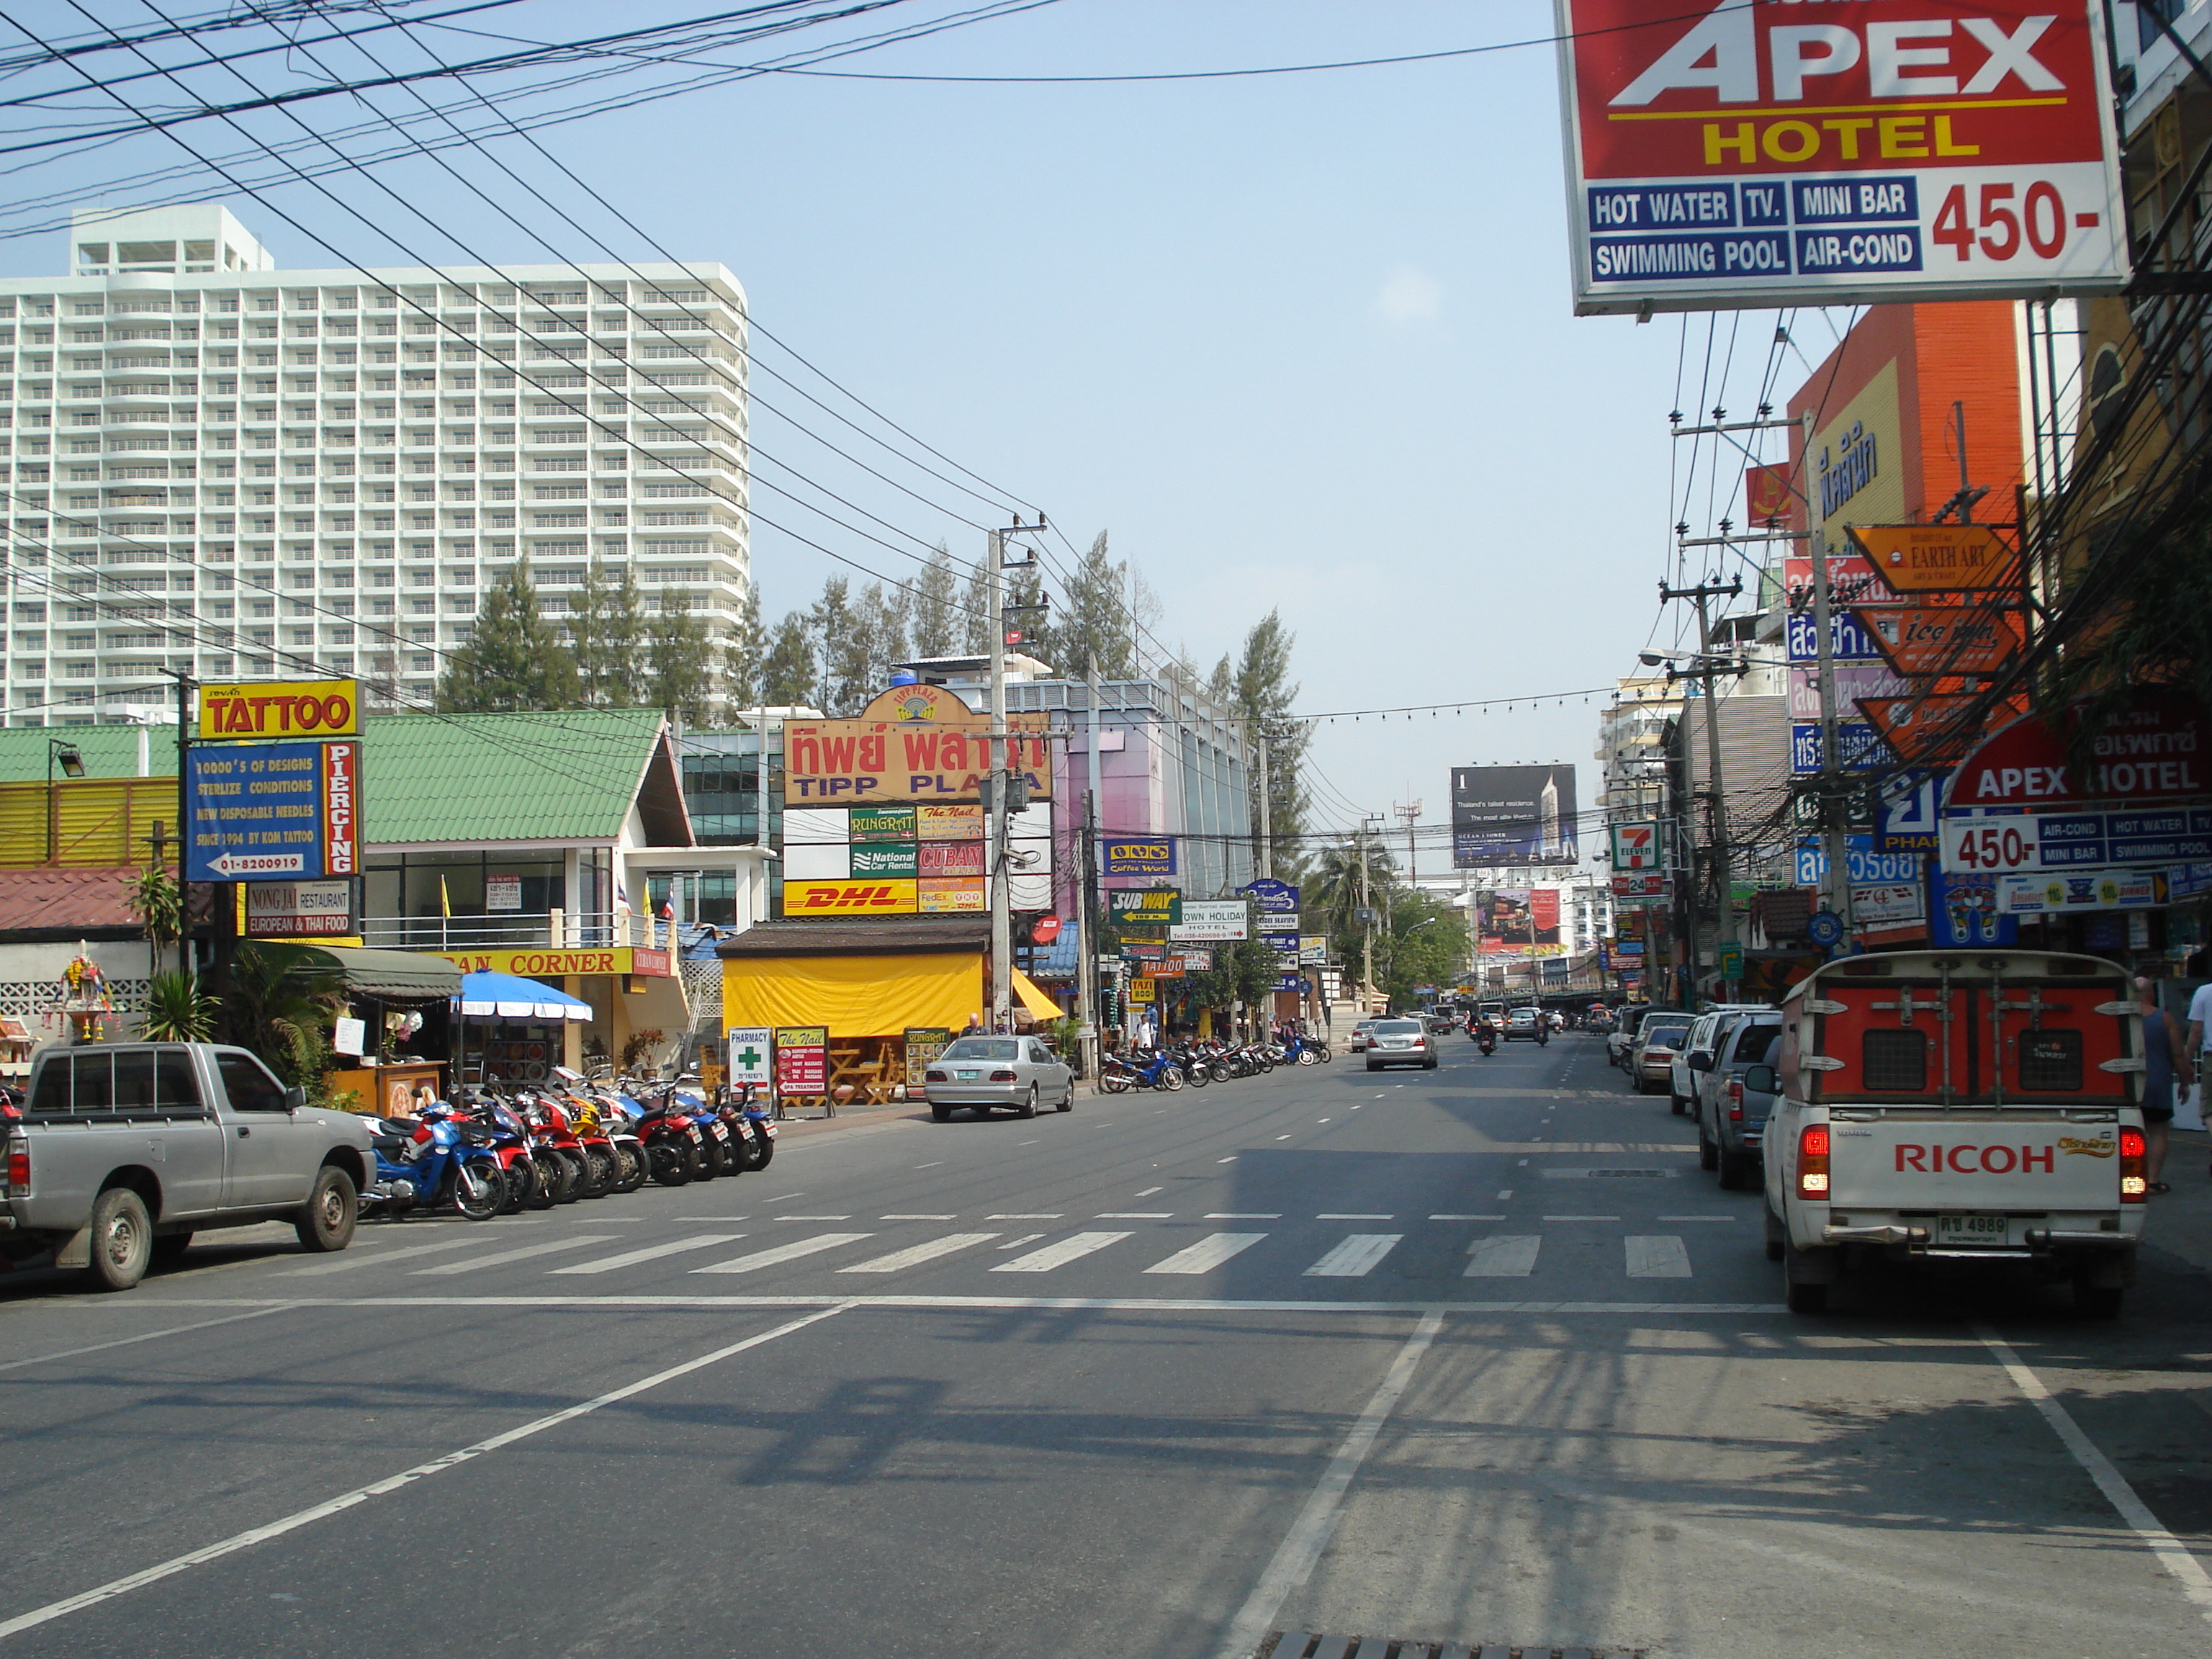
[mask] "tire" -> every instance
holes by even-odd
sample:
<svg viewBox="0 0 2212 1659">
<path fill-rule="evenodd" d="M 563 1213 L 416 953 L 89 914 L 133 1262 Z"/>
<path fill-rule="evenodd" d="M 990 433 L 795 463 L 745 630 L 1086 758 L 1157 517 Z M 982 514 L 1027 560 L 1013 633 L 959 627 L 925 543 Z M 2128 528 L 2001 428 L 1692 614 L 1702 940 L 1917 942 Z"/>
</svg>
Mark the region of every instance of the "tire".
<svg viewBox="0 0 2212 1659">
<path fill-rule="evenodd" d="M 1208 1085 L 1212 1079 L 1209 1069 L 1202 1062 L 1194 1064 L 1185 1072 L 1185 1081 L 1193 1088 L 1203 1088 Z"/>
<path fill-rule="evenodd" d="M 1099 1079 L 1099 1085 L 1105 1093 L 1117 1095 L 1126 1092 L 1130 1088 L 1130 1080 L 1125 1074 L 1115 1072 L 1103 1073 Z"/>
<path fill-rule="evenodd" d="M 1711 1171 L 1718 1169 L 1720 1159 L 1720 1150 L 1716 1143 L 1708 1137 L 1701 1114 L 1697 1123 L 1697 1138 L 1698 1164 L 1701 1170 Z"/>
<path fill-rule="evenodd" d="M 90 1218 L 91 1249 L 87 1273 L 95 1287 L 106 1291 L 126 1291 L 140 1282 L 151 1261 L 153 1226 L 143 1200 L 134 1190 L 120 1187 L 106 1189 L 95 1200 Z"/>
<path fill-rule="evenodd" d="M 1765 1250 L 1767 1260 L 1772 1263 L 1783 1261 L 1785 1253 L 1785 1235 L 1782 1224 L 1770 1206 L 1765 1211 Z"/>
<path fill-rule="evenodd" d="M 1377 1063 L 1370 1060 L 1367 1061 L 1365 1069 L 1370 1073 L 1382 1069 Z"/>
<path fill-rule="evenodd" d="M 773 1160 L 776 1146 L 775 1141 L 763 1138 L 758 1169 L 766 1169 Z"/>
<path fill-rule="evenodd" d="M 1183 1074 L 1179 1067 L 1171 1065 L 1162 1067 L 1158 1086 L 1168 1092 L 1181 1091 L 1184 1086 Z"/>
<path fill-rule="evenodd" d="M 580 1197 L 581 1171 L 580 1161 L 565 1149 L 557 1146 L 546 1149 L 544 1167 L 553 1205 L 559 1206 L 573 1202 Z"/>
<path fill-rule="evenodd" d="M 943 1103 L 933 1103 L 930 1107 L 933 1121 L 941 1124 L 951 1121 L 952 1111 L 951 1106 Z"/>
<path fill-rule="evenodd" d="M 312 1253 L 328 1253 L 345 1249 L 354 1236 L 358 1210 L 357 1190 L 350 1176 L 343 1170 L 327 1164 L 319 1170 L 295 1222 L 295 1233 L 303 1249 Z"/>
<path fill-rule="evenodd" d="M 1319 1064 L 1319 1058 L 1312 1048 L 1302 1046 L 1298 1054 L 1297 1064 L 1303 1066 L 1312 1066 Z"/>
<path fill-rule="evenodd" d="M 691 1180 L 690 1162 L 684 1149 L 670 1139 L 662 1137 L 648 1144 L 647 1152 L 652 1179 L 657 1183 L 670 1187 L 683 1187 Z"/>
<path fill-rule="evenodd" d="M 693 1154 L 694 1179 L 702 1182 L 712 1181 L 725 1171 L 720 1146 L 708 1135 L 703 1133 Z"/>
<path fill-rule="evenodd" d="M 463 1218 L 475 1222 L 495 1218 L 506 1203 L 506 1181 L 495 1159 L 464 1159 L 456 1167 L 450 1179 L 450 1192 L 454 1208 Z"/>
<path fill-rule="evenodd" d="M 1679 1116 L 1686 1115 L 1688 1102 L 1669 1093 L 1670 1114 Z"/>
<path fill-rule="evenodd" d="M 2071 1293 L 2075 1312 L 2086 1318 L 2101 1320 L 2116 1319 L 2121 1311 L 2124 1297 L 2124 1289 L 2119 1286 L 2100 1286 L 2093 1284 L 2084 1276 L 2075 1278 L 2071 1284 Z"/>
<path fill-rule="evenodd" d="M 189 1232 L 160 1235 L 152 1241 L 151 1259 L 155 1265 L 171 1266 L 181 1261 L 194 1236 Z"/>
<path fill-rule="evenodd" d="M 741 1168 L 747 1172 L 756 1172 L 767 1166 L 771 1145 L 759 1126 L 749 1122 L 741 1144 Z"/>
<path fill-rule="evenodd" d="M 1071 1079 L 1065 1093 L 1056 1109 L 1062 1114 L 1072 1112 L 1074 1103 L 1073 1085 Z"/>
<path fill-rule="evenodd" d="M 1439 1061 L 1437 1058 L 1432 1057 L 1425 1061 L 1423 1069 L 1433 1070 L 1438 1068 Z"/>
<path fill-rule="evenodd" d="M 1026 1121 L 1036 1117 L 1038 1092 L 1036 1087 L 1033 1083 L 1017 1110 L 1018 1116 Z"/>
<path fill-rule="evenodd" d="M 1815 1315 L 1826 1312 L 1829 1286 L 1820 1284 L 1790 1283 L 1787 1285 L 1785 1299 L 1788 1310 L 1794 1314 Z"/>
<path fill-rule="evenodd" d="M 1747 1190 L 1751 1185 L 1751 1161 L 1746 1153 L 1732 1152 L 1723 1147 L 1718 1150 L 1717 1175 L 1717 1183 L 1721 1189 L 1732 1192 Z"/>
<path fill-rule="evenodd" d="M 615 1188 L 617 1193 L 629 1194 L 640 1189 L 650 1177 L 649 1160 L 641 1144 L 635 1140 L 624 1139 L 615 1142 L 615 1149 L 621 1173 Z"/>
<path fill-rule="evenodd" d="M 583 1147 L 584 1182 L 580 1195 L 587 1200 L 602 1198 L 614 1190 L 620 1171 L 611 1146 L 588 1143 Z"/>
<path fill-rule="evenodd" d="M 530 1155 L 528 1173 L 523 1178 L 528 1182 L 529 1190 L 524 1200 L 526 1208 L 534 1211 L 545 1211 L 555 1207 L 559 1201 L 560 1181 L 557 1162 L 550 1152 L 541 1152 L 534 1151 Z"/>
</svg>

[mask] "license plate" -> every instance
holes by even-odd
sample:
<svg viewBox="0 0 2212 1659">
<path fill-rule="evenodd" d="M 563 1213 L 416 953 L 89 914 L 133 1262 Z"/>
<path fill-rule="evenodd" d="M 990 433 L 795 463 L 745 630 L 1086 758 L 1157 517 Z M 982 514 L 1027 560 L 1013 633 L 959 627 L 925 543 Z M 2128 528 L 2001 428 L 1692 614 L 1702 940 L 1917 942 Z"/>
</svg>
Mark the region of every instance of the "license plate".
<svg viewBox="0 0 2212 1659">
<path fill-rule="evenodd" d="M 956 1072 L 955 1076 L 957 1080 L 975 1080 L 981 1073 L 975 1070 L 960 1070 Z"/>
<path fill-rule="evenodd" d="M 1943 1215 L 1937 1218 L 1936 1241 L 1939 1245 L 2002 1245 L 2008 1240 L 2008 1225 L 2006 1217 L 1990 1215 Z"/>
</svg>

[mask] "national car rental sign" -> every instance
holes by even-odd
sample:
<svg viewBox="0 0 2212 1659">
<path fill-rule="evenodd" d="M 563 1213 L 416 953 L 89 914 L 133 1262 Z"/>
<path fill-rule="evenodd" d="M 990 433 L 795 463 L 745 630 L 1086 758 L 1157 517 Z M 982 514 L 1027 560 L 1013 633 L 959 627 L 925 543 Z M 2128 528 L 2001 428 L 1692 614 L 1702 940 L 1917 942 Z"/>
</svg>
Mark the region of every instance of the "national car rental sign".
<svg viewBox="0 0 2212 1659">
<path fill-rule="evenodd" d="M 2102 22 L 2095 0 L 1870 0 L 1814 5 L 1794 0 L 1558 0 L 1576 311 L 1577 314 L 2118 292 L 2130 275 Z"/>
</svg>

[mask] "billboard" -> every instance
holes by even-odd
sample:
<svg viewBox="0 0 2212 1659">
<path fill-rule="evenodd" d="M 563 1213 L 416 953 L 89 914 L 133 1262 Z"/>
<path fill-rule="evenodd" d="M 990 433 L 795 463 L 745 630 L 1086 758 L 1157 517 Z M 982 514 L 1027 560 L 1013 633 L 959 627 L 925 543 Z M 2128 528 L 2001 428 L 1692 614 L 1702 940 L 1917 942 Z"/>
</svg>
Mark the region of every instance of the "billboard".
<svg viewBox="0 0 2212 1659">
<path fill-rule="evenodd" d="M 1103 847 L 1103 874 L 1107 877 L 1171 877 L 1176 874 L 1176 847 L 1174 836 L 1152 836 L 1139 838 L 1108 837 Z"/>
<path fill-rule="evenodd" d="M 1557 0 L 1575 311 L 1583 314 L 2118 292 L 2130 276 L 2101 15 L 2093 0 L 1978 0 L 1967 17 L 1922 0 L 1870 0 L 1814 9 L 1735 0 Z"/>
<path fill-rule="evenodd" d="M 272 738 L 352 737 L 360 733 L 358 682 L 350 678 L 305 682 L 267 682 L 205 686 L 199 690 L 197 742 L 266 741 Z"/>
<path fill-rule="evenodd" d="M 1479 766 L 1452 768 L 1450 780 L 1454 867 L 1461 868 L 1578 860 L 1575 766 L 1561 765 Z"/>
<path fill-rule="evenodd" d="M 1497 888 L 1480 894 L 1479 932 L 1481 952 L 1486 955 L 1554 956 L 1564 953 L 1560 924 L 1560 894 L 1556 888 Z"/>
<path fill-rule="evenodd" d="M 227 882 L 260 877 L 290 877 L 316 879 L 355 876 L 360 871 L 360 744 L 358 741 L 191 746 L 185 753 L 186 881 Z"/>
</svg>

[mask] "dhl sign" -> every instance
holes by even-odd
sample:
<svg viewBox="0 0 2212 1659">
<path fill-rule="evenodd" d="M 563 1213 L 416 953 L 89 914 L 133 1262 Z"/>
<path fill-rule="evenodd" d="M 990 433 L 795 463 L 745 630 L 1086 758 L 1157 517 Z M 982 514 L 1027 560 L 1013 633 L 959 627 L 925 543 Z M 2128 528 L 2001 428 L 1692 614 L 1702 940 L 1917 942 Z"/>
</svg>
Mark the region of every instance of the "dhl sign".
<svg viewBox="0 0 2212 1659">
<path fill-rule="evenodd" d="M 993 769 L 993 744 L 986 721 L 974 719 L 962 723 L 943 720 L 899 722 L 847 720 L 787 725 L 785 729 L 786 800 L 794 805 L 867 805 L 896 801 L 954 802 L 978 800 L 983 777 Z M 1051 755 L 1040 717 L 1024 716 L 1008 721 L 1022 728 L 998 740 L 997 765 L 1025 777 L 1032 799 L 1049 799 L 1052 783 Z"/>
<path fill-rule="evenodd" d="M 919 885 L 915 878 L 867 880 L 785 882 L 783 906 L 785 917 L 872 915 L 878 915 L 916 914 L 919 905 Z"/>
</svg>

